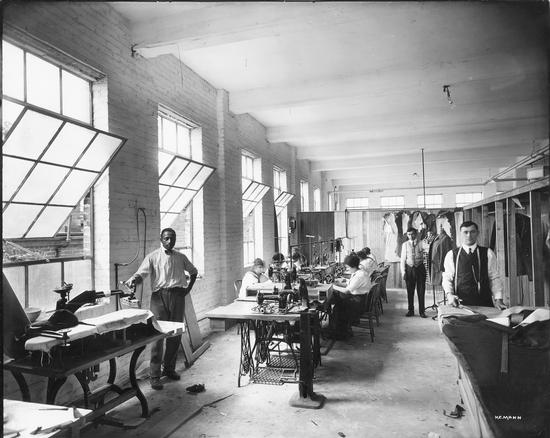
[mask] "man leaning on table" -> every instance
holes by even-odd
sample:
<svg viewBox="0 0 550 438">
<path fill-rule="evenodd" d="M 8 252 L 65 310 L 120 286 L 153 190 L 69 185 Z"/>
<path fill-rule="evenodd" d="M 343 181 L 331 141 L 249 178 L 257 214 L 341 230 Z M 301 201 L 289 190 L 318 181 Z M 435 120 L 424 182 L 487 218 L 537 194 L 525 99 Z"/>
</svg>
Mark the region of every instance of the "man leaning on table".
<svg viewBox="0 0 550 438">
<path fill-rule="evenodd" d="M 494 307 L 505 310 L 506 306 L 503 302 L 503 290 L 501 278 L 498 272 L 496 254 L 489 248 L 478 245 L 477 240 L 479 233 L 477 223 L 466 221 L 460 225 L 460 232 L 462 240 L 462 247 L 451 250 L 446 254 L 444 262 L 444 271 L 442 275 L 442 285 L 450 304 L 456 306 L 460 303 L 464 305 Z"/>
<path fill-rule="evenodd" d="M 166 228 L 162 230 L 160 239 L 161 247 L 146 256 L 135 274 L 124 283 L 131 288 L 136 284 L 142 282 L 144 277 L 149 276 L 152 290 L 150 309 L 158 319 L 170 321 L 183 322 L 185 313 L 185 296 L 190 293 L 197 277 L 198 271 L 185 255 L 173 249 L 176 242 L 176 232 L 171 228 Z M 171 380 L 181 380 L 175 370 L 178 348 L 180 344 L 181 335 L 166 338 L 166 348 L 163 358 L 164 340 L 160 340 L 151 346 L 150 375 L 151 387 L 156 390 L 162 389 L 163 385 L 160 380 L 161 374 L 161 363 L 163 367 L 162 375 L 167 376 Z M 185 271 L 187 271 L 190 277 L 188 282 Z"/>
</svg>

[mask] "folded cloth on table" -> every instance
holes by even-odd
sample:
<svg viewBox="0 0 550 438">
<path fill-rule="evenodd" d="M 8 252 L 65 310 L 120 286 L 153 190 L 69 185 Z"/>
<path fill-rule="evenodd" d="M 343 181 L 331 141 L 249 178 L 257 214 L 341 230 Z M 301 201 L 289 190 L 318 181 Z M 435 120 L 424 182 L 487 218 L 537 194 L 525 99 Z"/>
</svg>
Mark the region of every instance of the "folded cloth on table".
<svg viewBox="0 0 550 438">
<path fill-rule="evenodd" d="M 125 309 L 110 313 L 97 317 L 83 320 L 81 324 L 72 327 L 68 333 L 69 340 L 75 340 L 84 338 L 91 335 L 107 333 L 111 331 L 124 329 L 134 324 L 141 323 L 146 323 L 149 318 L 153 316 L 151 311 L 143 309 Z M 26 341 L 25 345 L 25 349 L 29 351 L 38 351 L 49 352 L 55 346 L 63 344 L 63 340 L 59 339 L 55 339 L 43 336 L 37 336 Z"/>
</svg>

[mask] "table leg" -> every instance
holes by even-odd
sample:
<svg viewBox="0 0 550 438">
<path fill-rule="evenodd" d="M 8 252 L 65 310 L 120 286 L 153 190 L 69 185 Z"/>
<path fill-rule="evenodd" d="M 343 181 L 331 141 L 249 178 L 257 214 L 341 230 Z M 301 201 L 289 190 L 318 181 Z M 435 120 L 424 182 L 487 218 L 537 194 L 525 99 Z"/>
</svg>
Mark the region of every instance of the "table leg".
<svg viewBox="0 0 550 438">
<path fill-rule="evenodd" d="M 16 371 L 12 371 L 12 374 L 18 385 L 21 392 L 23 401 L 25 401 L 30 402 L 31 400 L 29 389 L 25 379 L 22 373 Z"/>
<path fill-rule="evenodd" d="M 144 395 L 141 391 L 138 384 L 135 371 L 136 367 L 137 361 L 141 353 L 145 349 L 145 345 L 135 350 L 132 355 L 130 362 L 129 369 L 129 374 L 131 385 L 135 392 L 137 397 L 141 403 L 142 411 L 142 417 L 147 419 L 148 415 L 148 404 L 146 399 Z"/>
<path fill-rule="evenodd" d="M 82 388 L 83 392 L 83 397 L 84 407 L 88 409 L 89 409 L 89 396 L 91 392 L 88 383 L 88 379 L 86 375 L 86 370 L 84 371 L 80 371 L 76 373 L 75 374 L 75 378 L 76 377 Z"/>
<path fill-rule="evenodd" d="M 55 404 L 55 399 L 57 394 L 59 390 L 66 381 L 67 377 L 57 378 L 49 377 L 47 387 L 46 404 Z"/>
<path fill-rule="evenodd" d="M 109 384 L 113 384 L 116 378 L 117 368 L 116 364 L 116 360 L 117 359 L 113 358 L 109 360 L 109 365 L 110 367 L 108 381 Z"/>
<path fill-rule="evenodd" d="M 254 366 L 252 355 L 252 351 L 250 343 L 250 321 L 246 320 L 247 321 L 239 321 L 240 326 L 241 342 L 240 360 L 238 376 L 238 387 L 242 386 L 241 385 L 241 377 L 247 374 L 252 374 Z"/>
</svg>

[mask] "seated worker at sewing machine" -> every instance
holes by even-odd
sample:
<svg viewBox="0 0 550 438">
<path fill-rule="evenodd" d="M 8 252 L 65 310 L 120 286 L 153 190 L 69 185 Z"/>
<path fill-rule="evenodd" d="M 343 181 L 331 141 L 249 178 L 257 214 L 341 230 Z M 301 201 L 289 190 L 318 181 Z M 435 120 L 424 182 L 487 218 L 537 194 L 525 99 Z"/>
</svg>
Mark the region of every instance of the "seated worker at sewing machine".
<svg viewBox="0 0 550 438">
<path fill-rule="evenodd" d="M 333 284 L 333 291 L 325 303 L 325 308 L 328 312 L 332 307 L 332 319 L 331 324 L 333 328 L 333 335 L 335 339 L 345 339 L 353 335 L 351 329 L 352 323 L 358 319 L 364 307 L 365 298 L 371 287 L 371 283 L 369 275 L 363 270 L 359 268 L 360 259 L 354 252 L 345 257 L 344 263 L 350 274 L 349 280 L 343 279 L 336 279 Z"/>
<path fill-rule="evenodd" d="M 282 253 L 278 252 L 272 256 L 272 262 L 269 268 L 268 272 L 268 276 L 272 281 L 277 282 L 283 282 L 288 268 L 288 264 L 286 262 L 285 257 Z"/>
<path fill-rule="evenodd" d="M 251 290 L 256 291 L 262 289 L 273 289 L 274 284 L 265 274 L 265 264 L 263 260 L 259 258 L 254 260 L 253 265 L 250 271 L 246 272 L 243 277 L 241 287 L 239 294 L 239 298 L 245 298 L 247 295 L 247 290 L 250 291 Z"/>
<path fill-rule="evenodd" d="M 292 254 L 292 262 L 297 271 L 300 271 L 302 267 L 306 265 L 306 257 L 297 251 Z"/>
<path fill-rule="evenodd" d="M 377 268 L 377 262 L 375 256 L 371 252 L 370 248 L 366 247 L 357 252 L 360 259 L 360 268 L 366 271 L 368 275 L 371 275 L 373 271 Z"/>
</svg>

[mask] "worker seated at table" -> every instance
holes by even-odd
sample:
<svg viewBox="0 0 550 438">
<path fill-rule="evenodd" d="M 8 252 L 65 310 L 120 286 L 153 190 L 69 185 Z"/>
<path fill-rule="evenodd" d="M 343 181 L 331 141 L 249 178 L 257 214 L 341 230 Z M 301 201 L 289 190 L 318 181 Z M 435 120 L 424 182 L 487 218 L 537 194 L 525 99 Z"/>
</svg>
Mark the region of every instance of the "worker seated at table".
<svg viewBox="0 0 550 438">
<path fill-rule="evenodd" d="M 306 257 L 297 251 L 295 251 L 292 255 L 292 260 L 293 266 L 297 268 L 295 269 L 299 272 L 300 271 L 302 267 L 306 265 Z"/>
<path fill-rule="evenodd" d="M 239 298 L 244 298 L 248 295 L 246 291 L 258 291 L 256 290 L 267 288 L 274 285 L 271 281 L 265 274 L 265 270 L 266 270 L 264 261 L 260 258 L 256 258 L 253 263 L 251 270 L 245 273 L 243 277 L 242 282 L 241 288 L 239 294 Z"/>
<path fill-rule="evenodd" d="M 335 339 L 345 339 L 353 335 L 351 329 L 352 323 L 358 320 L 365 306 L 365 299 L 371 287 L 371 283 L 369 275 L 363 270 L 359 268 L 360 259 L 354 252 L 345 257 L 344 263 L 350 274 L 349 280 L 343 279 L 338 279 L 334 281 L 332 294 L 329 295 L 325 304 L 325 309 L 332 312 L 331 322 L 332 334 Z"/>
<path fill-rule="evenodd" d="M 271 267 L 274 269 L 284 269 L 288 268 L 288 264 L 286 262 L 285 257 L 282 253 L 278 252 L 272 256 L 272 260 Z"/>
<path fill-rule="evenodd" d="M 371 252 L 370 248 L 366 247 L 357 252 L 360 259 L 360 269 L 364 270 L 370 276 L 377 267 L 377 262 L 375 256 Z"/>
</svg>

